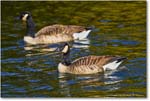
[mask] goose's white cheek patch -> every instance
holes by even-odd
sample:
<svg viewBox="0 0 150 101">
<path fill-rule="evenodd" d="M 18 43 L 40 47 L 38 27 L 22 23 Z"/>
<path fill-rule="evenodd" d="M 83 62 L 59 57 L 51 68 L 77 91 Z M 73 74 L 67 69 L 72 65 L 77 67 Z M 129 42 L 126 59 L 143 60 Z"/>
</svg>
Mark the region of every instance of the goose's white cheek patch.
<svg viewBox="0 0 150 101">
<path fill-rule="evenodd" d="M 25 14 L 22 18 L 23 21 L 26 21 L 28 16 L 28 14 Z"/>
<path fill-rule="evenodd" d="M 62 51 L 63 53 L 67 53 L 67 52 L 69 48 L 68 46 L 65 46 L 63 50 Z"/>
</svg>

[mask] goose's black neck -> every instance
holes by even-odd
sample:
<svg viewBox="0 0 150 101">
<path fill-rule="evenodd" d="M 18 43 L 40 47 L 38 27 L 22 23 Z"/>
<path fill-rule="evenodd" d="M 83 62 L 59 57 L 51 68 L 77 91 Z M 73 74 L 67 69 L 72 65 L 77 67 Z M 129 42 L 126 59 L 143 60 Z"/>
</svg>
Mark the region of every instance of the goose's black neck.
<svg viewBox="0 0 150 101">
<path fill-rule="evenodd" d="M 32 17 L 29 17 L 26 22 L 27 22 L 27 35 L 33 37 L 34 37 L 35 31 L 35 23 L 33 21 Z"/>
<path fill-rule="evenodd" d="M 69 49 L 67 53 L 63 53 L 63 55 L 61 63 L 67 66 L 71 64 L 70 57 L 70 51 Z"/>
</svg>

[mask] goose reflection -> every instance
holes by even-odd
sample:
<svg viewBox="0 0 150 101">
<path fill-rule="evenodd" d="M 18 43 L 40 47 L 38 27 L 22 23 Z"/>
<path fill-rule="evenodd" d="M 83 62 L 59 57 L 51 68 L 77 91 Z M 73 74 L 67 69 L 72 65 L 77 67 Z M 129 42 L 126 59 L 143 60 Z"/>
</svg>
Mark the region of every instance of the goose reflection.
<svg viewBox="0 0 150 101">
<path fill-rule="evenodd" d="M 28 45 L 24 46 L 24 49 L 27 51 L 31 51 L 29 50 L 34 51 L 51 51 L 49 52 L 53 51 L 57 51 L 56 50 L 59 46 L 59 44 L 48 44 L 46 45 Z"/>
<path fill-rule="evenodd" d="M 77 75 L 69 74 L 59 73 L 58 79 L 59 77 L 59 83 L 60 93 L 64 95 L 65 96 L 71 96 L 71 92 L 74 92 L 71 90 L 74 90 L 74 87 L 79 90 L 91 90 L 96 91 L 94 90 L 103 91 L 112 91 L 117 90 L 121 88 L 121 82 L 123 81 L 123 77 L 119 76 L 121 75 L 116 75 L 114 74 L 118 72 L 120 73 L 125 72 L 123 67 L 123 69 L 119 69 L 115 71 L 109 71 L 103 74 L 99 73 L 90 75 Z"/>
<path fill-rule="evenodd" d="M 71 93 L 71 91 L 72 93 L 74 89 L 75 91 L 74 86 L 76 86 L 76 90 L 77 89 L 79 90 L 84 88 L 85 86 L 90 85 L 96 85 L 94 86 L 99 85 L 97 86 L 105 84 L 104 83 L 100 81 L 103 81 L 103 76 L 102 74 L 88 75 L 77 75 L 69 74 L 59 73 L 59 78 L 58 76 L 59 80 L 59 85 L 60 93 L 64 96 L 72 96 Z"/>
<path fill-rule="evenodd" d="M 56 44 L 48 44 L 34 45 L 30 45 L 28 44 L 24 46 L 24 50 L 29 51 L 39 51 L 44 52 L 42 51 L 52 52 L 57 50 L 61 47 L 62 47 L 64 43 L 60 43 Z M 73 42 L 68 42 L 70 46 L 72 46 L 74 48 L 89 48 L 90 42 L 90 41 L 87 37 L 86 39 L 80 40 L 76 40 Z"/>
<path fill-rule="evenodd" d="M 55 55 L 59 53 L 60 53 L 60 49 L 61 49 L 63 43 L 58 43 L 60 44 L 54 44 L 40 45 L 26 45 L 24 48 L 27 52 L 26 56 L 38 56 L 41 55 L 39 56 L 51 55 Z"/>
<path fill-rule="evenodd" d="M 55 53 L 53 54 L 59 53 L 62 48 L 64 45 L 64 43 L 59 43 L 57 44 L 49 44 L 45 45 L 47 44 L 41 45 L 25 45 L 24 48 L 25 51 L 28 51 L 28 54 L 25 56 L 30 56 L 41 55 L 48 54 L 46 55 L 51 54 Z M 88 49 L 90 44 L 90 40 L 87 38 L 83 40 L 76 40 L 73 42 L 68 42 L 69 45 L 73 47 L 71 48 L 77 48 Z"/>
<path fill-rule="evenodd" d="M 119 67 L 117 68 L 119 69 L 112 71 L 107 71 L 104 75 L 104 84 L 108 86 L 106 86 L 107 88 L 106 89 L 110 91 L 116 90 L 121 88 L 121 82 L 123 82 L 124 78 L 124 77 L 119 74 L 127 73 L 129 70 L 126 66 L 121 66 Z"/>
<path fill-rule="evenodd" d="M 59 85 L 60 93 L 61 95 L 70 97 L 71 96 L 70 91 L 71 87 L 70 89 L 69 82 L 66 77 L 66 74 L 60 73 L 59 74 L 59 78 L 58 76 L 59 80 Z"/>
<path fill-rule="evenodd" d="M 73 46 L 73 48 L 89 48 L 90 44 L 90 40 L 87 38 L 83 40 L 75 40 Z"/>
</svg>

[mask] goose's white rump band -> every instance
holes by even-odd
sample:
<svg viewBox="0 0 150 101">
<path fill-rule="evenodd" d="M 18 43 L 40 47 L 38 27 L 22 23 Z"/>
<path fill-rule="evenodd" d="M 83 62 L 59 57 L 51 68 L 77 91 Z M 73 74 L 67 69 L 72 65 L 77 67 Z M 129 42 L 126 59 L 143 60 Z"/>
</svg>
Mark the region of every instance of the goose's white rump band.
<svg viewBox="0 0 150 101">
<path fill-rule="evenodd" d="M 74 39 L 79 39 L 79 40 L 87 38 L 89 34 L 91 31 L 92 30 L 86 30 L 88 31 L 83 31 L 79 33 L 74 33 L 73 36 Z"/>
</svg>

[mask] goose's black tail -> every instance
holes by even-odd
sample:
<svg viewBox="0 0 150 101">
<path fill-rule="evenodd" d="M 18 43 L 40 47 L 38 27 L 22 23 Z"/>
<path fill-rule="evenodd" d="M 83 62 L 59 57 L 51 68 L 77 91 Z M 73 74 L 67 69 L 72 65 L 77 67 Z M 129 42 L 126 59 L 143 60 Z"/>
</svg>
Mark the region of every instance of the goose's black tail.
<svg viewBox="0 0 150 101">
<path fill-rule="evenodd" d="M 90 26 L 88 27 L 84 28 L 87 30 L 94 30 L 95 28 L 95 26 Z"/>
<path fill-rule="evenodd" d="M 119 58 L 118 58 L 116 63 L 118 63 L 122 61 L 128 59 L 125 57 L 121 57 Z"/>
</svg>

